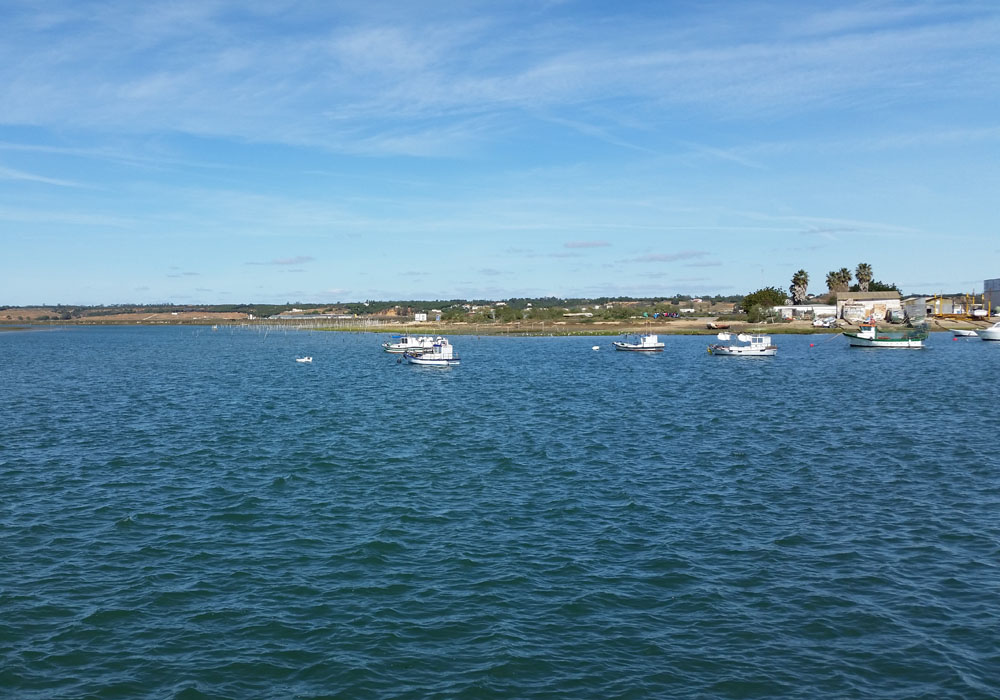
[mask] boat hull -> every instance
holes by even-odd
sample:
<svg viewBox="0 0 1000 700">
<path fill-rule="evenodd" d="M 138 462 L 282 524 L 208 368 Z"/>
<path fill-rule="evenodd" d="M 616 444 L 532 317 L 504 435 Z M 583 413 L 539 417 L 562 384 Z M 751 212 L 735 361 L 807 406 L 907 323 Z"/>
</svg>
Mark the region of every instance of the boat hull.
<svg viewBox="0 0 1000 700">
<path fill-rule="evenodd" d="M 856 335 L 844 333 L 846 338 L 847 336 L 850 347 L 882 348 L 887 349 L 922 349 L 924 346 L 923 339 L 875 338 L 860 337 Z"/>
<path fill-rule="evenodd" d="M 641 352 L 663 352 L 665 345 L 661 343 L 661 344 L 653 346 L 640 346 L 616 341 L 612 343 L 615 349 L 620 351 Z"/>
<path fill-rule="evenodd" d="M 761 348 L 756 348 L 736 346 L 713 345 L 708 347 L 708 352 L 713 355 L 726 356 L 761 357 L 772 357 L 776 355 L 777 351 L 777 347 L 773 346 Z"/>
<path fill-rule="evenodd" d="M 421 366 L 434 366 L 439 367 L 456 366 L 460 364 L 459 358 L 428 358 L 415 355 L 405 354 L 404 356 L 408 363 Z"/>
<path fill-rule="evenodd" d="M 1000 330 L 988 329 L 977 331 L 977 334 L 980 339 L 988 341 L 1000 341 Z"/>
</svg>

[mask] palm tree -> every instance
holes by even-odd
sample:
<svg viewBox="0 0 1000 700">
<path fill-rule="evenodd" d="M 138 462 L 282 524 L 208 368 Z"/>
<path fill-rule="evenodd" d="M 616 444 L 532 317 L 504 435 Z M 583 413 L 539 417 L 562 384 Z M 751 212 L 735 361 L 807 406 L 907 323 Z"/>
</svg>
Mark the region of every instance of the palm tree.
<svg viewBox="0 0 1000 700">
<path fill-rule="evenodd" d="M 867 292 L 869 288 L 869 284 L 873 278 L 872 268 L 870 264 L 866 263 L 859 263 L 855 272 L 860 291 Z"/>
<path fill-rule="evenodd" d="M 829 272 L 826 277 L 827 286 L 830 292 L 834 292 L 847 291 L 849 287 L 852 278 L 852 274 L 848 268 L 842 268 L 839 270 Z"/>
<path fill-rule="evenodd" d="M 836 271 L 829 271 L 826 276 L 826 284 L 828 289 L 831 293 L 836 291 L 839 285 L 839 279 L 838 275 Z"/>
<path fill-rule="evenodd" d="M 839 279 L 839 287 L 838 291 L 847 291 L 849 287 L 852 277 L 851 271 L 846 267 L 840 269 L 837 274 Z"/>
<path fill-rule="evenodd" d="M 797 305 L 805 303 L 807 299 L 807 289 L 809 280 L 808 273 L 803 269 L 800 270 L 794 274 L 791 280 L 790 292 L 792 297 L 793 303 Z"/>
</svg>

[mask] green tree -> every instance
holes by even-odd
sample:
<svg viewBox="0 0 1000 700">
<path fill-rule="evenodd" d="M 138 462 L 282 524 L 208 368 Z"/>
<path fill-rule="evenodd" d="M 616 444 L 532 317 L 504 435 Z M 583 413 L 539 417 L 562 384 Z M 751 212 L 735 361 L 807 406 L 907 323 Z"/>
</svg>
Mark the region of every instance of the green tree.
<svg viewBox="0 0 1000 700">
<path fill-rule="evenodd" d="M 768 315 L 768 311 L 775 306 L 781 305 L 785 302 L 786 296 L 783 290 L 775 287 L 769 287 L 760 289 L 745 296 L 742 302 L 742 306 L 751 321 L 761 320 Z"/>
<path fill-rule="evenodd" d="M 877 292 L 892 291 L 897 291 L 902 297 L 902 292 L 895 283 L 887 283 L 877 280 L 873 280 L 868 285 L 867 291 Z M 849 291 L 862 291 L 861 286 L 856 284 L 851 287 Z"/>
</svg>

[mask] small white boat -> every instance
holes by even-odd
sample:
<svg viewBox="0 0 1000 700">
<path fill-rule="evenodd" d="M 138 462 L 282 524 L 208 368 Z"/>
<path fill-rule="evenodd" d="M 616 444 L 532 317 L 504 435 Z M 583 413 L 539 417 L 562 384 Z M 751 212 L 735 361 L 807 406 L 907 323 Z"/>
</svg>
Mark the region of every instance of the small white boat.
<svg viewBox="0 0 1000 700">
<path fill-rule="evenodd" d="M 625 351 L 650 352 L 662 352 L 666 345 L 658 340 L 658 335 L 650 334 L 637 335 L 627 335 L 623 341 L 615 341 L 612 343 L 616 350 Z"/>
<path fill-rule="evenodd" d="M 973 330 L 953 329 L 953 333 L 954 337 L 977 337 L 977 331 Z"/>
<path fill-rule="evenodd" d="M 310 356 L 306 356 L 304 357 L 296 358 L 296 362 L 301 363 L 312 363 L 313 358 Z"/>
<path fill-rule="evenodd" d="M 460 364 L 460 359 L 454 355 L 453 347 L 446 338 L 437 338 L 430 349 L 424 349 L 414 352 L 407 351 L 402 356 L 411 364 L 429 366 L 452 366 Z"/>
<path fill-rule="evenodd" d="M 873 324 L 863 324 L 856 333 L 844 332 L 851 347 L 867 347 L 905 349 L 919 349 L 924 347 L 923 343 L 928 338 L 928 327 L 923 325 L 912 328 L 894 329 L 881 329 Z"/>
<path fill-rule="evenodd" d="M 976 335 L 983 340 L 996 341 L 1000 341 L 1000 322 L 998 322 L 988 328 L 976 331 Z"/>
<path fill-rule="evenodd" d="M 727 344 L 715 344 L 707 346 L 709 354 L 727 356 L 769 357 L 776 355 L 777 347 L 772 344 L 770 336 L 755 334 L 738 334 L 737 340 L 740 344 L 733 343 Z M 717 337 L 720 341 L 729 341 L 732 336 L 728 333 L 719 333 Z"/>
<path fill-rule="evenodd" d="M 437 340 L 431 336 L 421 336 L 401 335 L 391 337 L 398 342 L 386 342 L 382 343 L 382 347 L 386 352 L 395 354 L 414 353 L 422 352 L 430 349 Z"/>
</svg>

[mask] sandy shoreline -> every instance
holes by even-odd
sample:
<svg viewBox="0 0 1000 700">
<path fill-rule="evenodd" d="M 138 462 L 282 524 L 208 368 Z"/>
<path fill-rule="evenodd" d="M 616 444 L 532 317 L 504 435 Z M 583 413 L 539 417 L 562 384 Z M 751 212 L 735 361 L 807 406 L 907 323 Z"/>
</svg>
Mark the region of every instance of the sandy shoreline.
<svg viewBox="0 0 1000 700">
<path fill-rule="evenodd" d="M 350 332 L 368 332 L 378 334 L 403 333 L 431 335 L 590 336 L 615 336 L 627 333 L 649 333 L 661 335 L 696 335 L 713 336 L 721 331 L 707 326 L 715 320 L 710 317 L 658 320 L 575 322 L 518 322 L 509 324 L 453 322 L 446 323 L 385 321 L 375 326 L 367 319 L 328 321 L 323 319 L 283 320 L 266 319 L 250 321 L 226 314 L 198 312 L 184 315 L 155 314 L 137 319 L 134 314 L 75 320 L 23 321 L 0 324 L 0 330 L 25 330 L 62 327 L 95 326 L 137 326 L 190 325 L 228 327 L 281 327 Z M 835 328 L 816 328 L 807 320 L 763 324 L 738 321 L 717 323 L 729 325 L 728 332 L 753 332 L 774 335 L 797 334 L 835 334 L 858 327 L 842 320 Z M 950 332 L 956 329 L 978 329 L 990 326 L 992 322 L 976 322 L 930 319 L 930 332 Z"/>
</svg>

